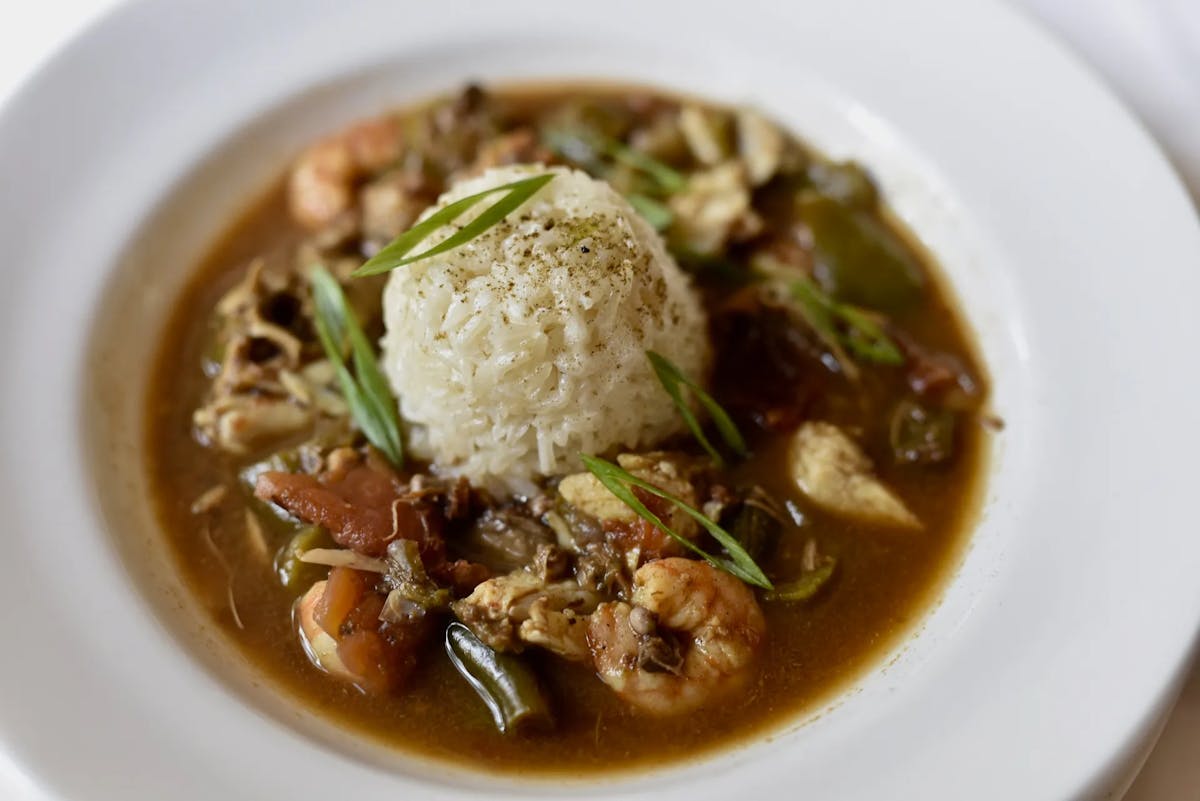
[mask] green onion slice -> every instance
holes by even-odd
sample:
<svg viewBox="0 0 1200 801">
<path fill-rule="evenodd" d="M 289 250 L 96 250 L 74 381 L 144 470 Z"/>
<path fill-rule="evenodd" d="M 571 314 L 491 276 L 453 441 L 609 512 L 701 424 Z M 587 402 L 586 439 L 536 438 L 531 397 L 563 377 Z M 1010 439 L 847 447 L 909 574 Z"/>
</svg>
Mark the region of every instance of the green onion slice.
<svg viewBox="0 0 1200 801">
<path fill-rule="evenodd" d="M 661 232 L 670 227 L 674 220 L 674 214 L 669 207 L 659 201 L 640 193 L 630 193 L 626 198 L 637 213 L 641 215 L 654 229 Z"/>
<path fill-rule="evenodd" d="M 857 371 L 846 353 L 847 349 L 861 360 L 877 364 L 898 365 L 904 363 L 904 357 L 899 348 L 885 332 L 877 316 L 858 307 L 837 302 L 824 293 L 810 278 L 794 279 L 790 284 L 791 297 L 798 303 L 801 314 L 829 349 L 851 378 L 857 378 Z"/>
<path fill-rule="evenodd" d="M 581 454 L 584 465 L 615 496 L 641 516 L 678 542 L 714 566 L 749 584 L 769 590 L 775 589 L 773 585 L 756 563 L 735 538 L 712 520 L 677 497 L 635 476 L 617 465 L 597 457 Z M 636 487 L 654 496 L 670 502 L 694 519 L 721 544 L 729 555 L 729 559 L 710 554 L 677 533 L 640 501 L 632 491 L 631 487 Z"/>
<path fill-rule="evenodd" d="M 352 273 L 352 277 L 362 277 L 380 274 L 454 249 L 474 239 L 504 219 L 528 200 L 555 177 L 553 173 L 547 173 L 485 190 L 450 203 L 400 235 Z M 435 231 L 454 222 L 459 217 L 484 199 L 498 193 L 504 193 L 501 198 L 440 243 L 415 255 L 407 255 Z"/>
<path fill-rule="evenodd" d="M 697 440 L 718 466 L 724 466 L 724 460 L 705 434 L 700 423 L 692 411 L 682 391 L 684 387 L 695 397 L 711 416 L 715 426 L 727 445 L 740 456 L 744 457 L 749 452 L 746 443 L 733 421 L 717 401 L 695 382 L 689 378 L 673 363 L 657 352 L 648 350 L 646 356 L 667 393 L 672 399 L 688 427 Z"/>
<path fill-rule="evenodd" d="M 317 334 L 327 357 L 333 365 L 353 419 L 368 440 L 398 468 L 403 467 L 403 447 L 395 401 L 380 370 L 372 348 L 336 280 L 324 267 L 315 267 L 310 278 L 315 310 L 314 320 Z M 354 371 L 349 369 L 343 357 L 348 342 Z"/>
<path fill-rule="evenodd" d="M 621 141 L 604 136 L 594 131 L 551 129 L 543 132 L 543 141 L 558 154 L 593 173 L 604 171 L 606 165 L 601 157 L 626 165 L 650 179 L 658 193 L 665 195 L 677 193 L 685 188 L 687 180 L 683 174 L 645 152 L 631 147 Z"/>
<path fill-rule="evenodd" d="M 859 308 L 839 303 L 840 316 L 847 324 L 845 344 L 858 358 L 871 362 L 890 365 L 898 365 L 904 363 L 904 356 L 898 347 L 886 334 L 876 316 Z"/>
<path fill-rule="evenodd" d="M 808 600 L 817 594 L 832 576 L 836 566 L 836 560 L 832 557 L 825 557 L 815 569 L 803 573 L 798 579 L 788 582 L 779 584 L 765 596 L 767 600 L 792 602 Z"/>
<path fill-rule="evenodd" d="M 847 375 L 853 380 L 857 380 L 859 374 L 857 368 L 844 350 L 830 306 L 831 302 L 812 281 L 805 279 L 793 282 L 790 287 L 792 297 L 797 303 L 800 314 L 830 351 Z"/>
<path fill-rule="evenodd" d="M 664 194 L 672 194 L 681 191 L 686 185 L 686 180 L 681 173 L 646 153 L 616 140 L 608 140 L 603 143 L 603 149 L 611 158 L 643 173 L 653 180 Z"/>
</svg>

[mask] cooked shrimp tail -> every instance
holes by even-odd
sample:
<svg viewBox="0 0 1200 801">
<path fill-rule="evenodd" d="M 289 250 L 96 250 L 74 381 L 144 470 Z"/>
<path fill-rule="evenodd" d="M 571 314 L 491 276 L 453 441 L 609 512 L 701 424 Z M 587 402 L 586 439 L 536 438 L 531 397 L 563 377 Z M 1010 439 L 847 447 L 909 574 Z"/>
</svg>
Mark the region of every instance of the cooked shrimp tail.
<svg viewBox="0 0 1200 801">
<path fill-rule="evenodd" d="M 747 677 L 765 634 L 765 620 L 751 590 L 737 579 L 704 562 L 681 558 L 669 558 L 648 562 L 635 573 L 631 604 L 623 601 L 603 604 L 593 614 L 588 629 L 588 642 L 599 677 L 625 701 L 645 711 L 659 715 L 681 714 L 695 709 L 739 687 Z"/>
</svg>

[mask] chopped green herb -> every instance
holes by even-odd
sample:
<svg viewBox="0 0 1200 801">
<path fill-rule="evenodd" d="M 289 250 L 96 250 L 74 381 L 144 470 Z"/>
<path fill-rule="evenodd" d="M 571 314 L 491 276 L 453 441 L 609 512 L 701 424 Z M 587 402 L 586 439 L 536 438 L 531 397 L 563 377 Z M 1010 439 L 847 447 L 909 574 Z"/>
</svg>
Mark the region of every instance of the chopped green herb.
<svg viewBox="0 0 1200 801">
<path fill-rule="evenodd" d="M 818 336 L 823 341 L 845 373 L 852 379 L 858 379 L 858 370 L 843 348 L 831 307 L 831 302 L 810 279 L 795 280 L 790 286 L 792 298 L 797 301 L 799 313 Z"/>
<path fill-rule="evenodd" d="M 767 600 L 780 601 L 803 601 L 813 597 L 826 583 L 832 576 L 836 566 L 836 560 L 832 557 L 825 557 L 815 569 L 805 572 L 796 580 L 778 585 L 765 596 Z"/>
<path fill-rule="evenodd" d="M 318 336 L 328 359 L 333 365 L 353 420 L 369 441 L 397 467 L 403 467 L 403 447 L 395 401 L 379 368 L 373 350 L 337 282 L 329 272 L 320 266 L 313 269 L 311 281 L 315 310 L 314 320 Z M 355 373 L 347 367 L 343 356 L 348 343 Z"/>
<path fill-rule="evenodd" d="M 740 456 L 747 456 L 748 449 L 744 439 L 730 417 L 711 395 L 684 374 L 677 366 L 660 354 L 647 350 L 646 356 L 664 388 L 675 404 L 693 435 L 718 466 L 723 466 L 724 460 L 704 433 L 703 428 L 683 395 L 682 388 L 686 388 L 706 410 L 727 445 Z"/>
<path fill-rule="evenodd" d="M 770 581 L 734 536 L 724 530 L 715 522 L 677 497 L 643 481 L 617 465 L 597 457 L 580 454 L 585 466 L 611 493 L 641 516 L 678 542 L 714 566 L 749 584 L 769 590 L 775 589 Z M 730 558 L 711 555 L 667 526 L 665 522 L 643 504 L 631 490 L 636 487 L 677 507 L 694 519 L 724 547 Z"/>
<path fill-rule="evenodd" d="M 551 129 L 543 132 L 543 140 L 546 145 L 563 157 L 592 173 L 600 173 L 606 170 L 605 158 L 624 165 L 642 174 L 652 183 L 659 194 L 668 195 L 681 191 L 688 182 L 683 174 L 652 156 L 615 139 L 610 138 L 593 131 Z"/>
<path fill-rule="evenodd" d="M 903 353 L 885 332 L 877 316 L 860 308 L 837 302 L 824 293 L 812 280 L 805 277 L 792 280 L 790 284 L 791 295 L 798 302 L 802 316 L 825 343 L 849 375 L 855 376 L 854 368 L 846 353 L 847 349 L 856 357 L 864 361 L 888 365 L 898 365 L 904 362 Z"/>
<path fill-rule="evenodd" d="M 670 227 L 674 220 L 674 213 L 664 204 L 646 195 L 638 193 L 628 194 L 627 199 L 633 208 L 656 230 L 661 232 Z"/>
<path fill-rule="evenodd" d="M 837 313 L 846 324 L 845 343 L 852 353 L 861 359 L 871 362 L 890 365 L 898 365 L 904 363 L 904 356 L 897 346 L 885 333 L 877 317 L 871 313 L 846 304 L 838 304 Z"/>
<path fill-rule="evenodd" d="M 612 158 L 645 174 L 655 182 L 664 194 L 671 194 L 681 191 L 686 185 L 686 180 L 681 173 L 646 153 L 615 140 L 604 140 L 603 150 Z"/>
<path fill-rule="evenodd" d="M 353 278 L 379 274 L 452 250 L 472 240 L 503 220 L 554 178 L 554 174 L 547 173 L 485 190 L 450 203 L 393 240 L 353 273 Z M 439 228 L 451 224 L 467 211 L 485 198 L 501 192 L 506 194 L 441 243 L 413 256 L 406 255 Z"/>
</svg>

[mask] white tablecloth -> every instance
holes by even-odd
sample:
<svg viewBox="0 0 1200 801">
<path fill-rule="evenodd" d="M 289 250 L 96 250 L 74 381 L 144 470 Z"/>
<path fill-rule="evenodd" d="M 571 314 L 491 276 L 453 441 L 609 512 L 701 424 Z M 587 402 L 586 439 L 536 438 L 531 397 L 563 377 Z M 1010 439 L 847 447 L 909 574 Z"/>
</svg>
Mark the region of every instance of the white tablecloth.
<svg viewBox="0 0 1200 801">
<path fill-rule="evenodd" d="M 1200 0 L 1009 0 L 1049 26 L 1099 72 L 1142 118 L 1189 184 L 1194 198 L 1200 203 Z M 0 101 L 68 37 L 115 4 L 116 0 L 0 0 Z M 1198 662 L 1165 729 L 1125 801 L 1200 801 L 1200 666 Z M 11 799 L 35 798 L 32 789 L 20 781 L 18 767 L 6 764 L 0 754 L 0 797 Z"/>
</svg>

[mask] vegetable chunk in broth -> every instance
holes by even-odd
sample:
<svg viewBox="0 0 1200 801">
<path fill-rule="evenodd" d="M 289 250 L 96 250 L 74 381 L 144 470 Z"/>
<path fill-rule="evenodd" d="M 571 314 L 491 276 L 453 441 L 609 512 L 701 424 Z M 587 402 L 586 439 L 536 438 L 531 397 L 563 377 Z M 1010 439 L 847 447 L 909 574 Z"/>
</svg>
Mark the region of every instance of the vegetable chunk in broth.
<svg viewBox="0 0 1200 801">
<path fill-rule="evenodd" d="M 182 576 L 235 646 L 294 698 L 366 736 L 471 768 L 513 772 L 602 773 L 692 757 L 763 733 L 815 709 L 897 643 L 935 599 L 973 523 L 987 442 L 987 376 L 934 264 L 893 221 L 863 166 L 827 161 L 753 108 L 729 108 L 639 88 L 568 87 L 494 91 L 472 86 L 456 95 L 352 125 L 313 144 L 204 258 L 166 329 L 150 389 L 147 452 L 156 505 Z"/>
</svg>

